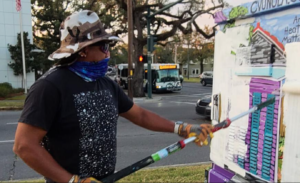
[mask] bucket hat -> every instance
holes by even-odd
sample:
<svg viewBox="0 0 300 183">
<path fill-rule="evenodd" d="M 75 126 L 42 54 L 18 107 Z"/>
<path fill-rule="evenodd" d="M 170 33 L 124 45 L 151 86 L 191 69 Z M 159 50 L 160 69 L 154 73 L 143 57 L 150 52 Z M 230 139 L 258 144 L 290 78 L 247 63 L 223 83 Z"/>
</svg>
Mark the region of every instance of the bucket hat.
<svg viewBox="0 0 300 183">
<path fill-rule="evenodd" d="M 122 39 L 116 36 L 111 36 L 113 35 L 107 33 L 104 28 L 98 16 L 95 12 L 88 10 L 84 10 L 79 12 L 75 12 L 71 15 L 66 18 L 61 24 L 60 29 L 60 38 L 61 44 L 59 49 L 58 49 L 50 55 L 49 55 L 48 59 L 51 60 L 66 58 L 79 51 L 83 48 L 90 45 L 101 41 L 105 41 L 110 43 L 114 43 L 118 41 L 122 41 Z"/>
</svg>

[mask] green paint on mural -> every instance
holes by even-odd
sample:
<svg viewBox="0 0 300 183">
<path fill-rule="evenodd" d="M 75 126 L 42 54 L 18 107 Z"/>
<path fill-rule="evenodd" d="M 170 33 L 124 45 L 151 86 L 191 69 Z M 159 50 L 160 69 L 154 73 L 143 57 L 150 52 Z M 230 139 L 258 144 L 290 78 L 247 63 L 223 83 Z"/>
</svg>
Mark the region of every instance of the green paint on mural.
<svg viewBox="0 0 300 183">
<path fill-rule="evenodd" d="M 229 19 L 235 19 L 235 18 L 244 16 L 248 13 L 248 9 L 246 7 L 238 6 L 234 8 L 233 7 L 229 14 Z"/>
<path fill-rule="evenodd" d="M 254 27 L 252 24 L 249 29 L 249 36 L 248 41 L 249 39 L 249 45 L 250 45 L 252 40 Z"/>
</svg>

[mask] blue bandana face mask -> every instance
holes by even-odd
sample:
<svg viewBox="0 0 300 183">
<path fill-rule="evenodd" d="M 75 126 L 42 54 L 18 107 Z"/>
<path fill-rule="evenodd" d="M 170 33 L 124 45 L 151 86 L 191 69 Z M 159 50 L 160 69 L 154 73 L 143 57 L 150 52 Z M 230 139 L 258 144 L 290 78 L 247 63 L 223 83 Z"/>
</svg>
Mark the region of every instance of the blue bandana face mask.
<svg viewBox="0 0 300 183">
<path fill-rule="evenodd" d="M 108 63 L 110 59 L 111 58 L 106 58 L 102 60 L 97 62 L 96 62 L 76 61 L 76 62 L 69 66 L 68 68 L 76 74 L 84 79 L 85 81 L 90 82 L 96 81 L 98 79 L 105 76 L 106 73 L 108 68 Z"/>
</svg>

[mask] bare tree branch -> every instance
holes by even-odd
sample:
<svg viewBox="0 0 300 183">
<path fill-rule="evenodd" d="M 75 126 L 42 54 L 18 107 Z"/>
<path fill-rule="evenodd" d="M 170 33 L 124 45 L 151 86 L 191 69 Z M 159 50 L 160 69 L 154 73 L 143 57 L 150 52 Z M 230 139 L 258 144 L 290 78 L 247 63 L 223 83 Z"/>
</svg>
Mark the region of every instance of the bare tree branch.
<svg viewBox="0 0 300 183">
<path fill-rule="evenodd" d="M 207 34 L 201 29 L 199 27 L 194 21 L 193 24 L 195 27 L 197 32 L 198 32 L 207 39 L 209 39 L 213 37 L 214 37 L 215 33 L 215 28 L 217 25 L 213 27 L 213 32 L 210 34 L 209 35 Z"/>
<path fill-rule="evenodd" d="M 144 4 L 146 5 L 139 6 L 133 9 L 135 10 L 132 11 L 137 12 L 143 12 L 149 8 L 154 7 L 160 7 L 163 5 L 160 3 L 154 4 L 150 4 L 150 5 L 147 3 Z"/>
</svg>

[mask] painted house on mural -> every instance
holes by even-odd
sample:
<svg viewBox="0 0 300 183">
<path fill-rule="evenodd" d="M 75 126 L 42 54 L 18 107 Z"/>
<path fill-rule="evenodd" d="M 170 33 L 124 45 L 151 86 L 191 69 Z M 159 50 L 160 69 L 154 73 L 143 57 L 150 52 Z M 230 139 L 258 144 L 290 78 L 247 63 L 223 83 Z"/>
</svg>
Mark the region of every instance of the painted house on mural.
<svg viewBox="0 0 300 183">
<path fill-rule="evenodd" d="M 276 37 L 272 35 L 267 31 L 263 29 L 260 25 L 260 22 L 258 22 L 254 30 L 253 31 L 253 36 L 251 40 L 251 54 L 250 58 L 251 62 L 252 65 L 267 64 L 285 65 L 286 63 L 286 58 L 284 50 L 284 46 Z M 273 54 L 274 58 L 270 57 L 272 50 L 274 52 Z"/>
<path fill-rule="evenodd" d="M 215 22 L 219 24 L 220 30 L 216 33 L 215 40 L 213 100 L 211 117 L 214 124 L 242 113 L 261 103 L 273 98 L 275 101 L 267 106 L 233 122 L 230 126 L 215 133 L 212 141 L 210 157 L 213 162 L 213 167 L 208 173 L 208 182 L 245 182 L 246 180 L 268 182 L 300 182 L 300 145 L 297 141 L 300 137 L 296 129 L 300 128 L 300 40 L 300 1 L 292 0 L 254 0 L 254 1 L 235 7 L 223 10 L 215 14 Z"/>
<path fill-rule="evenodd" d="M 17 41 L 17 34 L 20 33 L 20 24 L 19 13 L 16 9 L 16 1 L 12 0 L 0 0 L 0 83 L 7 82 L 11 84 L 15 88 L 22 88 L 22 76 L 15 76 L 12 69 L 7 65 L 12 62 L 10 54 L 8 50 L 8 44 L 12 45 L 16 45 Z M 31 21 L 32 23 L 31 12 L 31 4 L 30 0 L 22 0 L 22 23 L 24 32 L 28 32 L 29 38 L 31 43 L 33 43 L 32 30 L 32 26 Z M 35 80 L 34 73 L 27 73 L 27 86 L 28 88 L 32 85 Z"/>
</svg>

